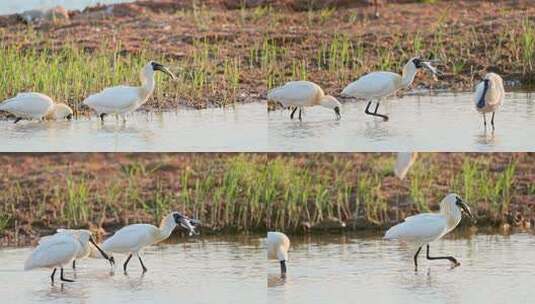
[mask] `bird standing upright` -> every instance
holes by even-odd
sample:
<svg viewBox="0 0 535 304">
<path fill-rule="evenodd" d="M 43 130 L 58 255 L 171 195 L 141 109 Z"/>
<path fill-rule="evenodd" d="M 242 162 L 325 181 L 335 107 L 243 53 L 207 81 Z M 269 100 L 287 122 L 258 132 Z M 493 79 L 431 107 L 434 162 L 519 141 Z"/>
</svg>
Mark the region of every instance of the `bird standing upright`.
<svg viewBox="0 0 535 304">
<path fill-rule="evenodd" d="M 486 113 L 492 112 L 491 124 L 493 131 L 495 128 L 494 121 L 495 113 L 498 109 L 503 103 L 505 95 L 505 92 L 503 84 L 503 80 L 498 74 L 492 73 L 487 73 L 484 77 L 482 81 L 476 86 L 474 95 L 474 99 L 476 110 L 483 115 L 484 126 L 486 130 L 487 121 L 486 120 Z"/>
<path fill-rule="evenodd" d="M 124 122 L 126 113 L 134 111 L 144 104 L 152 94 L 155 88 L 155 80 L 154 75 L 156 71 L 160 71 L 175 79 L 175 75 L 166 67 L 159 63 L 154 61 L 149 61 L 142 69 L 140 73 L 140 78 L 142 85 L 138 87 L 128 86 L 118 86 L 107 88 L 100 92 L 89 96 L 82 102 L 97 113 L 103 122 L 105 115 L 112 114 L 122 115 Z"/>
<path fill-rule="evenodd" d="M 417 258 L 423 246 L 427 246 L 426 259 L 431 260 L 446 259 L 453 263 L 454 266 L 458 266 L 461 264 L 455 258 L 451 256 L 431 257 L 429 252 L 430 248 L 430 243 L 439 239 L 455 228 L 461 221 L 463 211 L 472 218 L 472 214 L 468 205 L 456 193 L 450 193 L 440 202 L 440 213 L 424 213 L 408 217 L 403 222 L 392 227 L 386 232 L 384 238 L 388 240 L 398 240 L 405 241 L 416 246 L 417 250 L 414 256 L 414 260 L 415 270 L 417 270 Z"/>
<path fill-rule="evenodd" d="M 440 75 L 439 71 L 433 67 L 429 61 L 424 61 L 416 57 L 414 57 L 407 62 L 404 67 L 401 75 L 395 73 L 382 71 L 372 72 L 363 76 L 346 86 L 342 91 L 342 95 L 357 98 L 364 98 L 369 101 L 364 112 L 368 115 L 375 116 L 383 118 L 385 121 L 389 119 L 388 115 L 378 114 L 377 111 L 381 101 L 388 96 L 393 94 L 401 88 L 408 88 L 412 83 L 419 69 L 425 68 L 430 71 L 433 75 Z M 374 98 L 377 100 L 376 107 L 372 113 L 369 109 Z"/>
</svg>

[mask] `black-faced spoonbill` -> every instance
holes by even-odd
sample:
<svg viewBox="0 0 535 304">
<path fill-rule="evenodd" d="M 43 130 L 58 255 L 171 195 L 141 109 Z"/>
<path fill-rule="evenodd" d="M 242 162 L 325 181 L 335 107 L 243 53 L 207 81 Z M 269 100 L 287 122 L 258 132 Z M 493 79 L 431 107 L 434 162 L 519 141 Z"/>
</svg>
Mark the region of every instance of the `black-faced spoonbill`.
<svg viewBox="0 0 535 304">
<path fill-rule="evenodd" d="M 45 117 L 50 116 L 55 119 L 65 119 L 72 120 L 73 112 L 71 108 L 65 104 L 61 103 L 55 103 L 49 96 L 39 93 L 30 92 L 26 93 L 20 93 L 15 96 L 0 103 L 0 111 L 6 111 L 16 116 L 14 123 L 16 123 L 23 119 L 30 119 L 43 120 Z"/>
<path fill-rule="evenodd" d="M 122 115 L 124 121 L 127 113 L 134 111 L 144 104 L 153 93 L 155 86 L 155 80 L 154 75 L 157 70 L 169 75 L 172 79 L 176 79 L 175 75 L 166 67 L 159 63 L 151 61 L 142 68 L 140 73 L 140 77 L 142 85 L 138 87 L 128 86 L 119 86 L 107 88 L 100 92 L 92 95 L 86 98 L 83 103 L 96 112 L 103 121 L 105 115 L 112 114 Z"/>
<path fill-rule="evenodd" d="M 416 57 L 409 60 L 405 65 L 403 69 L 402 75 L 391 72 L 380 71 L 376 72 L 372 72 L 363 76 L 346 86 L 342 91 L 342 95 L 349 97 L 362 98 L 369 100 L 365 110 L 366 114 L 383 118 L 386 122 L 389 116 L 377 113 L 378 108 L 381 101 L 388 96 L 393 94 L 401 88 L 408 88 L 412 83 L 418 70 L 424 68 L 428 69 L 434 75 L 438 75 L 440 72 L 431 65 L 432 62 L 424 61 Z M 375 98 L 377 101 L 376 106 L 373 112 L 369 110 L 371 103 Z"/>
<path fill-rule="evenodd" d="M 503 83 L 503 79 L 497 74 L 493 73 L 487 73 L 481 82 L 476 86 L 474 96 L 475 105 L 477 111 L 483 115 L 484 126 L 486 130 L 487 121 L 486 120 L 486 113 L 492 112 L 491 124 L 493 130 L 495 129 L 494 122 L 495 113 L 502 104 L 504 100 L 505 94 Z"/>
<path fill-rule="evenodd" d="M 454 257 L 450 256 L 431 257 L 429 251 L 430 243 L 439 239 L 452 230 L 458 225 L 462 218 L 462 211 L 471 217 L 472 215 L 469 206 L 456 194 L 450 193 L 440 202 L 440 213 L 425 213 L 407 217 L 403 222 L 392 227 L 387 231 L 384 238 L 388 240 L 396 239 L 416 245 L 417 250 L 414 257 L 415 270 L 417 270 L 417 258 L 423 246 L 427 244 L 427 250 L 426 259 L 431 260 L 446 259 L 452 262 L 456 266 L 461 265 Z"/>
<path fill-rule="evenodd" d="M 394 170 L 395 176 L 402 180 L 404 179 L 410 168 L 414 163 L 417 157 L 418 152 L 398 152 L 397 155 L 396 162 Z"/>
<path fill-rule="evenodd" d="M 268 100 L 272 100 L 281 103 L 285 108 L 294 107 L 293 111 L 291 113 L 290 118 L 293 119 L 294 114 L 298 108 L 299 110 L 299 120 L 302 121 L 302 111 L 304 106 L 314 106 L 319 105 L 334 110 L 337 119 L 341 119 L 341 104 L 337 99 L 329 95 L 325 95 L 324 91 L 315 83 L 308 81 L 291 81 L 282 86 L 275 88 L 268 93 Z"/>
<path fill-rule="evenodd" d="M 288 259 L 288 250 L 290 245 L 290 241 L 288 237 L 284 233 L 278 232 L 267 232 L 267 255 L 268 259 L 273 260 L 278 260 L 280 264 L 281 270 L 281 275 L 285 277 L 287 270 L 286 263 Z"/>
<path fill-rule="evenodd" d="M 73 282 L 73 280 L 67 279 L 64 276 L 63 266 L 68 264 L 75 260 L 80 253 L 84 251 L 84 248 L 88 242 L 92 243 L 109 262 L 113 265 L 113 258 L 109 257 L 94 241 L 88 230 L 79 230 L 76 234 L 66 231 L 59 232 L 51 236 L 41 238 L 37 247 L 26 260 L 24 268 L 25 270 L 29 270 L 37 268 L 53 268 L 53 271 L 50 277 L 52 282 L 54 282 L 54 278 L 57 268 L 60 267 L 60 281 Z"/>
<path fill-rule="evenodd" d="M 102 249 L 107 252 L 129 254 L 123 266 L 124 273 L 126 273 L 128 263 L 134 254 L 137 256 L 144 272 L 148 271 L 140 256 L 140 252 L 144 247 L 155 244 L 168 238 L 177 225 L 179 225 L 188 231 L 190 235 L 195 234 L 195 226 L 196 222 L 177 212 L 172 212 L 162 219 L 159 227 L 149 224 L 135 224 L 126 226 L 117 231 L 114 235 L 103 242 Z"/>
<path fill-rule="evenodd" d="M 58 229 L 56 234 L 44 237 L 40 239 L 40 243 L 48 239 L 56 236 L 63 233 L 68 233 L 72 235 L 80 242 L 80 247 L 77 254 L 75 258 L 72 262 L 72 268 L 76 270 L 76 261 L 83 259 L 87 257 L 91 254 L 93 248 L 97 249 L 101 256 L 109 260 L 110 264 L 114 264 L 114 257 L 108 257 L 108 255 L 102 251 L 100 247 L 96 246 L 91 247 L 94 242 L 92 238 L 91 232 L 89 230 L 79 229 Z M 89 239 L 87 239 L 86 235 L 90 235 Z"/>
</svg>

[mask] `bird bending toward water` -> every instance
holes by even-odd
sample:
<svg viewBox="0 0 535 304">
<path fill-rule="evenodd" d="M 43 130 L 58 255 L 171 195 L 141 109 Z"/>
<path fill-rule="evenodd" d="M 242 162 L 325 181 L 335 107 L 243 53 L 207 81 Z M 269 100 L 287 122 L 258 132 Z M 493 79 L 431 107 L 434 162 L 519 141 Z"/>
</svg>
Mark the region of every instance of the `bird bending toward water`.
<svg viewBox="0 0 535 304">
<path fill-rule="evenodd" d="M 282 86 L 275 88 L 268 93 L 268 100 L 272 100 L 281 103 L 284 108 L 293 107 L 290 117 L 292 120 L 296 111 L 299 108 L 299 120 L 302 121 L 302 111 L 305 106 L 315 106 L 317 105 L 334 110 L 337 119 L 341 119 L 341 104 L 337 99 L 329 95 L 325 95 L 324 91 L 315 83 L 308 81 L 291 81 Z"/>
<path fill-rule="evenodd" d="M 426 245 L 427 249 L 426 258 L 432 260 L 446 259 L 453 263 L 454 266 L 459 266 L 460 264 L 453 256 L 447 256 L 431 257 L 429 252 L 430 248 L 430 243 L 441 238 L 456 227 L 460 222 L 462 218 L 462 213 L 465 212 L 468 216 L 473 217 L 469 207 L 457 194 L 450 193 L 440 202 L 440 213 L 424 213 L 408 217 L 403 222 L 392 227 L 386 232 L 384 238 L 388 240 L 398 240 L 405 241 L 416 246 L 417 250 L 414 256 L 414 260 L 415 270 L 417 270 L 417 258 L 423 246 Z"/>
<path fill-rule="evenodd" d="M 474 95 L 474 99 L 476 110 L 483 115 L 484 126 L 486 130 L 487 121 L 486 120 L 486 113 L 492 113 L 491 124 L 493 131 L 495 128 L 494 121 L 495 113 L 502 104 L 504 100 L 505 94 L 503 83 L 503 79 L 497 74 L 493 73 L 487 73 L 481 82 L 476 86 Z"/>
<path fill-rule="evenodd" d="M 109 114 L 116 114 L 122 116 L 124 122 L 126 114 L 134 111 L 144 104 L 152 94 L 155 88 L 155 80 L 154 75 L 157 70 L 169 75 L 172 79 L 176 79 L 175 75 L 166 67 L 159 63 L 151 61 L 142 68 L 140 73 L 140 77 L 142 85 L 138 87 L 130 86 L 118 86 L 107 88 L 100 92 L 92 95 L 86 98 L 83 103 L 96 112 L 103 122 L 105 116 Z"/>
<path fill-rule="evenodd" d="M 60 270 L 60 281 L 72 282 L 74 281 L 64 277 L 64 271 L 63 266 L 68 264 L 75 260 L 78 256 L 83 254 L 89 243 L 93 244 L 108 261 L 113 264 L 114 260 L 105 253 L 94 241 L 89 231 L 85 230 L 78 230 L 74 232 L 71 230 L 64 230 L 52 235 L 41 238 L 38 245 L 27 259 L 24 266 L 24 270 L 31 270 L 37 268 L 54 268 L 50 277 L 53 284 L 56 271 L 59 266 Z"/>
<path fill-rule="evenodd" d="M 290 245 L 290 241 L 288 237 L 284 233 L 278 232 L 268 232 L 267 237 L 267 255 L 268 259 L 273 260 L 278 260 L 280 264 L 281 268 L 281 276 L 285 277 L 287 270 L 286 263 L 288 259 L 288 250 Z"/>
<path fill-rule="evenodd" d="M 388 96 L 393 94 L 401 88 L 408 88 L 412 83 L 418 70 L 425 68 L 430 71 L 433 75 L 440 75 L 439 71 L 433 67 L 429 61 L 424 61 L 416 57 L 414 57 L 407 62 L 404 67 L 401 75 L 395 73 L 382 71 L 372 72 L 363 76 L 346 86 L 342 91 L 342 95 L 357 98 L 363 98 L 369 101 L 364 112 L 368 115 L 380 117 L 386 121 L 389 117 L 386 115 L 376 113 L 382 100 Z M 371 104 L 375 98 L 377 101 L 375 108 L 372 113 L 369 109 Z"/>
<path fill-rule="evenodd" d="M 11 113 L 16 117 L 14 123 L 16 123 L 23 119 L 32 120 L 30 119 L 42 120 L 49 116 L 55 119 L 66 119 L 71 120 L 73 116 L 73 112 L 71 108 L 65 104 L 61 103 L 55 103 L 49 96 L 39 93 L 30 92 L 26 93 L 20 93 L 15 96 L 0 103 L 0 111 L 5 111 Z"/>
</svg>

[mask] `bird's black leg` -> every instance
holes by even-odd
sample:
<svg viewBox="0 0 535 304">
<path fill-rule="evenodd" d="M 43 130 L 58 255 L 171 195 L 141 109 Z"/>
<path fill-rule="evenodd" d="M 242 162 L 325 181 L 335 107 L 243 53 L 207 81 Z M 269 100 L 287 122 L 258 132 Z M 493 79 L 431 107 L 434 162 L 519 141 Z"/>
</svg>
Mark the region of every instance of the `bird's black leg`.
<svg viewBox="0 0 535 304">
<path fill-rule="evenodd" d="M 54 283 L 54 279 L 57 268 L 54 268 L 54 269 L 50 277 L 51 278 L 51 282 L 52 284 Z"/>
<path fill-rule="evenodd" d="M 388 116 L 380 114 L 377 114 L 377 111 L 379 107 L 380 102 L 377 102 L 377 104 L 375 108 L 374 112 L 370 112 L 369 109 L 370 106 L 372 101 L 369 101 L 369 102 L 365 110 L 365 113 L 369 115 L 374 116 L 380 117 L 384 119 L 384 121 L 387 121 L 389 119 Z"/>
<path fill-rule="evenodd" d="M 281 274 L 284 275 L 285 275 L 287 271 L 286 262 L 285 260 L 281 261 L 280 262 L 281 270 Z"/>
<path fill-rule="evenodd" d="M 302 109 L 303 108 L 299 107 L 299 121 L 302 121 Z"/>
<path fill-rule="evenodd" d="M 130 254 L 127 258 L 124 264 L 123 265 L 123 269 L 126 274 L 127 269 L 127 265 L 132 257 L 132 254 Z"/>
<path fill-rule="evenodd" d="M 417 267 L 418 267 L 417 263 L 417 259 L 420 252 L 422 248 L 423 247 L 419 247 L 417 251 L 414 256 L 414 259 L 415 271 L 417 271 Z"/>
<path fill-rule="evenodd" d="M 486 120 L 486 115 L 487 114 L 483 113 L 484 127 L 486 128 L 487 123 Z"/>
<path fill-rule="evenodd" d="M 494 122 L 495 112 L 493 112 L 492 115 L 491 122 L 492 128 L 494 131 L 495 127 Z"/>
<path fill-rule="evenodd" d="M 75 261 L 77 260 L 73 260 L 72 264 L 72 268 L 75 269 L 76 269 L 76 265 Z"/>
<path fill-rule="evenodd" d="M 429 260 L 433 260 L 446 259 L 453 263 L 455 266 L 459 266 L 460 264 L 454 257 L 450 256 L 435 257 L 431 257 L 429 254 L 430 247 L 431 246 L 427 245 L 427 251 L 426 258 Z"/>
<path fill-rule="evenodd" d="M 138 258 L 143 270 L 143 272 L 147 272 L 147 269 L 143 263 L 143 262 L 140 256 L 138 254 Z"/>
<path fill-rule="evenodd" d="M 23 119 L 19 117 L 17 117 L 14 122 L 15 125 L 17 123 L 21 120 Z"/>
<path fill-rule="evenodd" d="M 74 280 L 66 279 L 64 276 L 64 271 L 62 266 L 60 269 L 60 277 L 61 281 L 72 282 L 74 282 Z"/>
<path fill-rule="evenodd" d="M 292 120 L 297 109 L 297 107 L 295 107 L 292 111 L 290 117 Z"/>
<path fill-rule="evenodd" d="M 107 115 L 105 113 L 101 113 L 100 116 L 101 121 L 104 121 L 104 117 Z"/>
</svg>

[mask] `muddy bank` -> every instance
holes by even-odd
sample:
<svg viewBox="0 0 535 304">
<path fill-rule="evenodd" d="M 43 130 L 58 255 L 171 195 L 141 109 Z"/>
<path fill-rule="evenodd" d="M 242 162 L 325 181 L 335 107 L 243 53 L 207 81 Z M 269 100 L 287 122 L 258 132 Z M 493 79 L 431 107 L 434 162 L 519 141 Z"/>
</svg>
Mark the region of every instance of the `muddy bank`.
<svg viewBox="0 0 535 304">
<path fill-rule="evenodd" d="M 69 19 L 26 25 L 13 16 L 0 17 L 0 31 L 4 46 L 16 46 L 21 50 L 43 50 L 52 54 L 66 46 L 74 46 L 89 55 L 107 51 L 111 68 L 119 61 L 129 62 L 134 57 L 161 58 L 178 73 L 183 72 L 180 83 L 169 85 L 147 103 L 146 109 L 174 108 L 179 103 L 199 108 L 264 99 L 268 88 L 292 79 L 306 78 L 319 83 L 331 94 L 337 95 L 347 83 L 372 70 L 391 70 L 399 72 L 406 60 L 415 55 L 440 60 L 439 68 L 445 73 L 437 82 L 423 72 L 418 76 L 413 87 L 434 89 L 471 90 L 473 86 L 486 71 L 494 71 L 503 75 L 508 86 L 533 85 L 535 66 L 535 51 L 533 25 L 535 21 L 535 7 L 528 1 L 440 1 L 436 3 L 394 2 L 383 3 L 379 8 L 380 18 L 375 18 L 373 7 L 359 2 L 343 1 L 322 2 L 326 7 L 303 6 L 307 1 L 247 1 L 245 7 L 236 8 L 237 1 L 215 0 L 192 6 L 193 1 L 174 1 L 140 2 L 88 8 L 81 12 L 69 12 Z M 100 80 L 88 80 L 89 88 L 68 94 L 69 88 L 49 88 L 50 94 L 74 104 L 88 93 L 114 83 Z M 37 85 L 29 79 L 27 83 L 5 88 L 0 94 L 4 98 L 23 89 L 31 89 Z M 136 75 L 125 77 L 127 83 L 137 83 Z M 192 89 L 178 89 L 191 85 Z"/>
<path fill-rule="evenodd" d="M 414 213 L 436 210 L 438 201 L 449 191 L 457 192 L 469 202 L 477 217 L 477 226 L 530 227 L 535 219 L 535 154 L 435 154 L 421 154 L 405 180 L 401 181 L 393 176 L 394 154 L 387 154 L 215 154 L 66 154 L 0 155 L 0 229 L 1 243 L 13 245 L 35 242 L 39 236 L 50 233 L 59 227 L 90 228 L 102 236 L 128 224 L 142 222 L 158 224 L 162 216 L 171 210 L 180 210 L 203 221 L 202 231 L 206 234 L 219 233 L 264 231 L 270 229 L 278 229 L 291 232 L 383 229 Z"/>
</svg>

